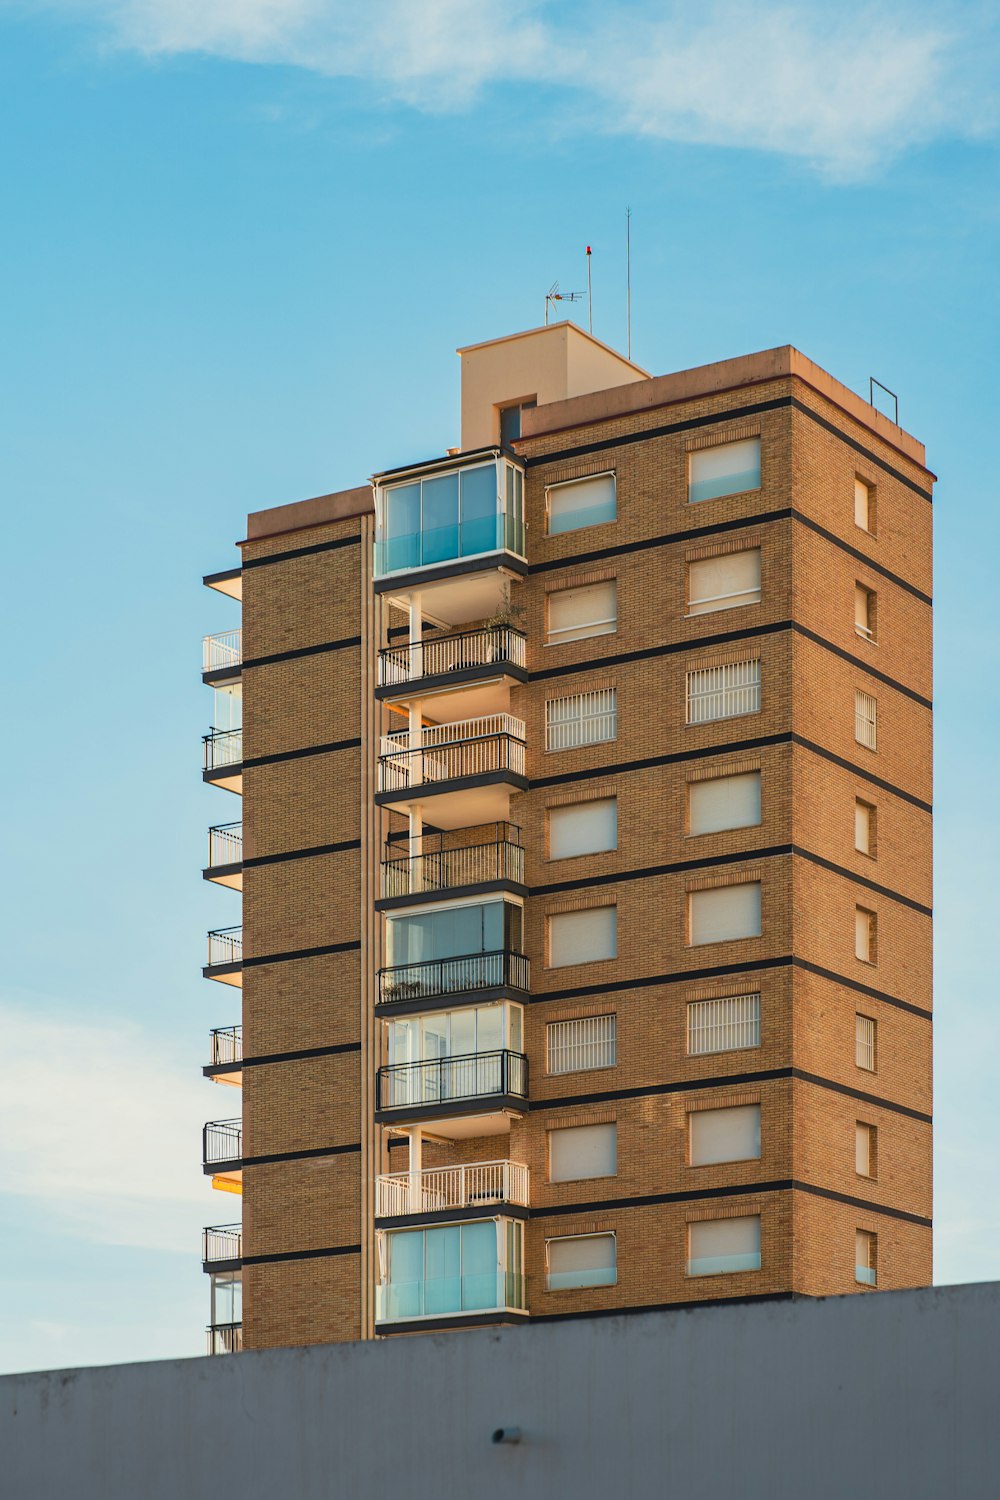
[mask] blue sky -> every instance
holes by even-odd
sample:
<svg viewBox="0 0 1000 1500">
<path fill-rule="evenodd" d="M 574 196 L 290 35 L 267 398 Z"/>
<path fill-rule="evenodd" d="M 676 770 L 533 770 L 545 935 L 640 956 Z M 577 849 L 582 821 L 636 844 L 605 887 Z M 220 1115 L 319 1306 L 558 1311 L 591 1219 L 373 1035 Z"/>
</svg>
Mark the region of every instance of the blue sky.
<svg viewBox="0 0 1000 1500">
<path fill-rule="evenodd" d="M 538 324 L 549 284 L 585 285 L 584 245 L 593 244 L 594 333 L 624 344 L 624 208 L 633 208 L 633 357 L 656 373 L 790 341 L 862 393 L 871 373 L 899 392 L 901 422 L 924 439 L 937 473 L 937 1280 L 1000 1278 L 999 1043 L 991 850 L 998 840 L 995 576 L 1000 534 L 995 460 L 997 312 L 1000 24 L 994 7 L 971 4 L 777 5 L 568 4 L 379 0 L 0 0 L 0 477 L 5 537 L 0 934 L 0 1371 L 201 1353 L 209 1303 L 198 1255 L 200 1226 L 238 1216 L 200 1176 L 200 1124 L 236 1112 L 236 1096 L 201 1079 L 209 1028 L 238 1018 L 229 990 L 200 979 L 205 929 L 238 922 L 238 897 L 200 881 L 206 826 L 240 815 L 237 800 L 200 784 L 199 751 L 211 704 L 198 679 L 200 635 L 236 623 L 236 606 L 200 588 L 202 573 L 234 564 L 246 511 L 362 482 L 372 472 L 458 442 L 458 345 Z"/>
</svg>

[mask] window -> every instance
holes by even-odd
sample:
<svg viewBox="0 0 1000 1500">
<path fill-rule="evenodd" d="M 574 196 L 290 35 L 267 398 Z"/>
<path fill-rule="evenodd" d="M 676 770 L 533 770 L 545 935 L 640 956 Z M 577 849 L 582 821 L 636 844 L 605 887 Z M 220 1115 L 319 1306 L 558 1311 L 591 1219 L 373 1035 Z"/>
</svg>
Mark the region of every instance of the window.
<svg viewBox="0 0 1000 1500">
<path fill-rule="evenodd" d="M 709 1275 L 760 1269 L 760 1215 L 748 1215 L 737 1217 L 692 1222 L 688 1227 L 688 1276 Z"/>
<path fill-rule="evenodd" d="M 855 1257 L 856 1266 L 855 1277 L 856 1281 L 863 1284 L 873 1286 L 877 1285 L 877 1234 L 858 1229 L 855 1235 L 856 1248 Z"/>
<path fill-rule="evenodd" d="M 547 487 L 546 496 L 549 536 L 616 520 L 616 482 L 614 473 L 606 473 Z"/>
<path fill-rule="evenodd" d="M 500 1219 L 385 1233 L 378 1236 L 379 1284 L 377 1290 L 376 1320 L 383 1321 L 523 1306 L 523 1274 L 522 1225 Z"/>
<path fill-rule="evenodd" d="M 877 1137 L 876 1127 L 862 1122 L 856 1122 L 855 1141 L 855 1168 L 857 1175 L 874 1179 L 877 1175 L 876 1167 Z"/>
<path fill-rule="evenodd" d="M 607 688 L 546 701 L 546 751 L 555 751 L 576 748 L 584 745 L 616 740 L 617 731 L 617 697 L 615 688 Z"/>
<path fill-rule="evenodd" d="M 877 749 L 877 700 L 871 695 L 859 689 L 855 693 L 855 740 L 873 751 Z"/>
<path fill-rule="evenodd" d="M 876 837 L 877 831 L 875 806 L 860 799 L 855 799 L 855 847 L 858 852 L 874 857 L 876 852 Z"/>
<path fill-rule="evenodd" d="M 759 603 L 761 599 L 761 552 L 756 548 L 691 562 L 688 566 L 688 614 L 692 616 Z"/>
<path fill-rule="evenodd" d="M 612 1014 L 551 1023 L 546 1026 L 547 1070 L 549 1074 L 562 1074 L 610 1067 L 616 1065 L 616 1016 Z"/>
<path fill-rule="evenodd" d="M 691 836 L 744 827 L 759 825 L 761 820 L 761 780 L 759 771 L 691 782 L 688 786 L 688 831 Z"/>
<path fill-rule="evenodd" d="M 877 1024 L 874 1019 L 859 1013 L 856 1017 L 856 1065 L 865 1070 L 875 1072 L 877 1068 Z"/>
<path fill-rule="evenodd" d="M 536 405 L 536 399 L 526 401 L 501 408 L 499 412 L 499 432 L 501 445 L 509 447 L 513 441 L 521 436 L 521 415 L 524 410 L 533 409 Z"/>
<path fill-rule="evenodd" d="M 689 1055 L 698 1055 L 758 1047 L 760 1043 L 760 994 L 756 993 L 695 1002 L 687 1005 L 687 1051 Z"/>
<path fill-rule="evenodd" d="M 856 477 L 854 485 L 854 511 L 855 525 L 864 531 L 874 534 L 874 489 L 862 480 Z"/>
<path fill-rule="evenodd" d="M 689 456 L 689 502 L 692 503 L 760 488 L 760 439 L 756 437 L 694 451 Z"/>
<path fill-rule="evenodd" d="M 855 909 L 855 952 L 857 960 L 874 965 L 877 960 L 877 917 L 875 912 L 857 905 Z"/>
<path fill-rule="evenodd" d="M 615 632 L 617 627 L 617 583 L 613 579 L 596 584 L 553 592 L 547 598 L 546 644 L 556 644 Z"/>
<path fill-rule="evenodd" d="M 556 860 L 617 849 L 617 798 L 611 797 L 550 808 L 547 814 L 548 823 L 549 859 Z"/>
<path fill-rule="evenodd" d="M 760 883 L 756 881 L 690 892 L 688 896 L 689 912 L 689 944 L 693 946 L 711 943 L 756 937 L 761 936 L 761 910 Z"/>
<path fill-rule="evenodd" d="M 686 724 L 699 724 L 760 711 L 760 660 L 754 659 L 740 662 L 688 671 L 686 675 Z"/>
<path fill-rule="evenodd" d="M 386 915 L 386 961 L 388 966 L 395 967 L 501 951 L 522 952 L 522 907 L 514 902 L 500 900 L 465 904 L 420 911 L 403 916 Z"/>
<path fill-rule="evenodd" d="M 616 1284 L 616 1236 L 612 1233 L 557 1238 L 546 1241 L 546 1286 L 548 1290 L 594 1287 Z"/>
<path fill-rule="evenodd" d="M 221 732 L 230 732 L 242 728 L 242 682 L 214 687 L 213 730 Z"/>
<path fill-rule="evenodd" d="M 876 606 L 877 597 L 875 593 L 860 584 L 855 584 L 855 633 L 864 639 L 874 642 L 876 637 L 875 632 Z"/>
<path fill-rule="evenodd" d="M 549 1179 L 553 1182 L 582 1180 L 617 1175 L 617 1161 L 616 1124 L 612 1123 L 549 1130 Z"/>
<path fill-rule="evenodd" d="M 755 1104 L 690 1112 L 688 1116 L 689 1136 L 689 1161 L 692 1167 L 760 1158 L 760 1106 Z"/>
<path fill-rule="evenodd" d="M 426 475 L 422 478 L 377 489 L 378 516 L 375 566 L 379 574 L 431 565 L 453 559 L 486 553 L 505 547 L 524 555 L 523 501 L 523 471 L 507 458 Z"/>
<path fill-rule="evenodd" d="M 617 955 L 617 909 L 615 905 L 552 914 L 547 918 L 548 932 L 548 967 L 558 967 L 614 959 Z"/>
</svg>

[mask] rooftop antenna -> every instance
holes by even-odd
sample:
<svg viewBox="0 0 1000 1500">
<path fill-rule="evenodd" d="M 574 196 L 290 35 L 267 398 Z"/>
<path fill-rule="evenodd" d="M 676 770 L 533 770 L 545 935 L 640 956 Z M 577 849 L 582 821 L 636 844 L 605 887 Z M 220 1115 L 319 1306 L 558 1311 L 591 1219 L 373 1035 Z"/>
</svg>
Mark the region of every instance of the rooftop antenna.
<svg viewBox="0 0 1000 1500">
<path fill-rule="evenodd" d="M 586 249 L 588 292 L 587 290 L 588 302 L 588 313 L 589 331 L 592 336 L 593 331 L 592 308 L 591 258 L 591 246 L 587 245 Z"/>
<path fill-rule="evenodd" d="M 631 292 L 630 269 L 630 231 L 631 209 L 627 206 L 626 211 L 627 237 L 627 359 L 631 359 Z"/>
<path fill-rule="evenodd" d="M 583 299 L 584 292 L 563 292 L 559 290 L 559 283 L 555 280 L 547 293 L 545 300 L 545 326 L 549 325 L 550 306 L 557 301 L 563 301 L 574 302 Z"/>
</svg>

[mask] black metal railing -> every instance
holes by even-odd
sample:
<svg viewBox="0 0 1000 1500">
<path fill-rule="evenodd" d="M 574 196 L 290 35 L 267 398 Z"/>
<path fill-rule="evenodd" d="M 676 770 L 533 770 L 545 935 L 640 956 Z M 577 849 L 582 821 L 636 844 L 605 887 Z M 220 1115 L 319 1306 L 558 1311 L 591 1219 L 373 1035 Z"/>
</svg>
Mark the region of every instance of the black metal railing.
<svg viewBox="0 0 1000 1500">
<path fill-rule="evenodd" d="M 501 950 L 382 968 L 378 973 L 379 1003 L 393 1003 L 469 993 L 500 987 L 508 988 L 527 993 L 530 986 L 530 965 L 526 955 L 505 950 Z"/>
<path fill-rule="evenodd" d="M 241 1259 L 242 1251 L 242 1224 L 206 1227 L 203 1231 L 202 1258 L 205 1264 L 236 1261 Z"/>
<path fill-rule="evenodd" d="M 203 749 L 203 769 L 207 771 L 239 765 L 242 760 L 242 728 L 229 730 L 214 729 L 202 737 Z"/>
<path fill-rule="evenodd" d="M 207 935 L 207 967 L 226 966 L 241 963 L 243 954 L 242 941 L 242 926 L 210 931 Z"/>
<path fill-rule="evenodd" d="M 224 1162 L 238 1162 L 242 1155 L 242 1120 L 234 1120 L 207 1122 L 203 1129 L 203 1163 L 206 1167 Z"/>
<path fill-rule="evenodd" d="M 233 1026 L 216 1028 L 210 1032 L 211 1050 L 211 1067 L 242 1063 L 242 1026 L 238 1024 Z"/>
<path fill-rule="evenodd" d="M 209 1355 L 229 1354 L 239 1352 L 242 1348 L 242 1323 L 237 1323 L 209 1325 L 207 1329 Z"/>
<path fill-rule="evenodd" d="M 383 897 L 407 896 L 422 892 L 446 890 L 502 880 L 524 884 L 524 850 L 521 844 L 521 830 L 509 824 L 499 823 L 470 829 L 422 835 L 419 854 L 411 854 L 405 844 L 387 844 L 382 865 Z"/>
<path fill-rule="evenodd" d="M 383 1067 L 378 1070 L 377 1085 L 378 1108 L 384 1110 L 408 1107 L 418 1107 L 497 1096 L 527 1097 L 528 1061 L 524 1054 L 504 1049 Z"/>
</svg>

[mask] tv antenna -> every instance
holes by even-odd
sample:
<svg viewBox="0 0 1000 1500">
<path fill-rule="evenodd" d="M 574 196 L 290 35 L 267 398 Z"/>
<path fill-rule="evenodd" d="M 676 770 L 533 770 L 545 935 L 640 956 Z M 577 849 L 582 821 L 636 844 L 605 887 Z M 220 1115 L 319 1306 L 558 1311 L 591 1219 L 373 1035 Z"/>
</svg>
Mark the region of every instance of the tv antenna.
<svg viewBox="0 0 1000 1500">
<path fill-rule="evenodd" d="M 545 303 L 545 325 L 548 326 L 549 322 L 550 307 L 557 301 L 563 301 L 574 302 L 583 299 L 586 294 L 582 292 L 564 292 L 559 290 L 559 282 L 555 281 L 546 294 Z"/>
</svg>

